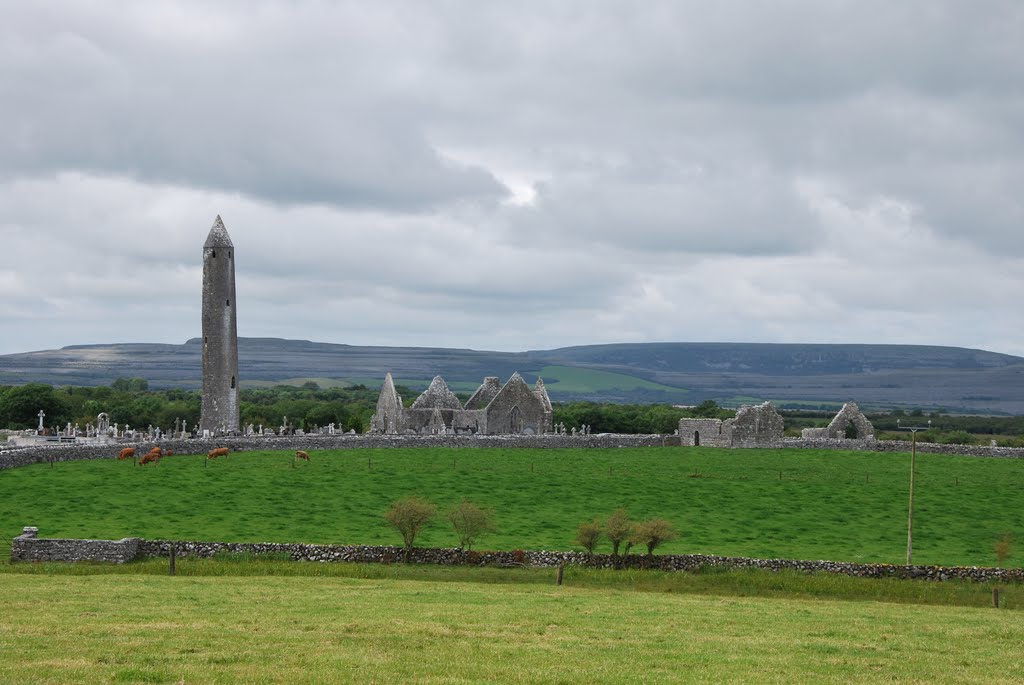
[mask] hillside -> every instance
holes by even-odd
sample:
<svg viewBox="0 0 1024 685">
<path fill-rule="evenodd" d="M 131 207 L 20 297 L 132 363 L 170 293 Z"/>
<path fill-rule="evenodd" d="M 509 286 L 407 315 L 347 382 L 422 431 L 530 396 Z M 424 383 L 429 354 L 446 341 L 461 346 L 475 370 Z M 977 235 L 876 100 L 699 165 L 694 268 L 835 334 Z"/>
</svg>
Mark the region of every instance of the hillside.
<svg viewBox="0 0 1024 685">
<path fill-rule="evenodd" d="M 660 343 L 595 345 L 515 353 L 461 349 L 362 346 L 264 338 L 243 338 L 239 340 L 240 369 L 243 385 L 309 379 L 376 385 L 389 370 L 399 383 L 415 388 L 424 387 L 435 374 L 443 375 L 456 391 L 471 391 L 487 375 L 506 377 L 517 370 L 530 381 L 541 375 L 554 401 L 585 399 L 613 402 L 665 402 L 693 404 L 709 398 L 728 404 L 770 399 L 788 407 L 830 405 L 852 399 L 864 406 L 942 408 L 948 411 L 1024 414 L 1024 358 L 972 349 L 933 346 L 718 343 Z M 144 377 L 155 387 L 198 387 L 201 382 L 201 348 L 198 338 L 182 344 L 115 344 L 71 346 L 56 350 L 0 355 L 0 384 L 43 382 L 61 385 L 105 385 L 119 377 Z"/>
</svg>

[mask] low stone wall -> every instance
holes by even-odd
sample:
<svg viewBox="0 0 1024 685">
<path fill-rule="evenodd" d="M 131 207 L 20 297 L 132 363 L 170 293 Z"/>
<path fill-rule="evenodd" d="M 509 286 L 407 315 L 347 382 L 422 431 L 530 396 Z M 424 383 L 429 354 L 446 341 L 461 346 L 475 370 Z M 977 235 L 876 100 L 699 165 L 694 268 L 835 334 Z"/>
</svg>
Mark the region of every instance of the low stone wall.
<svg viewBox="0 0 1024 685">
<path fill-rule="evenodd" d="M 205 454 L 216 447 L 227 447 L 234 451 L 263 450 L 296 450 L 447 447 L 460 448 L 522 448 L 545 449 L 574 448 L 679 447 L 679 437 L 674 435 L 639 435 L 605 434 L 582 436 L 552 435 L 452 436 L 446 435 L 430 436 L 369 435 L 340 434 L 332 436 L 320 435 L 270 437 L 237 437 L 217 439 L 163 440 L 156 442 L 121 443 L 105 446 L 84 446 L 64 445 L 26 447 L 0 451 L 0 470 L 33 464 L 81 460 L 112 458 L 124 447 L 135 447 L 139 456 L 157 445 L 176 454 Z"/>
<path fill-rule="evenodd" d="M 920 579 L 936 581 L 959 580 L 978 582 L 1001 581 L 1024 582 L 1024 568 L 1007 569 L 986 567 L 951 567 L 924 565 L 863 564 L 847 562 L 744 558 L 694 554 L 644 556 L 631 554 L 620 561 L 620 568 L 651 569 L 674 572 L 695 572 L 714 567 L 759 569 L 777 572 L 787 570 L 810 573 L 831 573 L 857 577 L 880 578 Z M 404 561 L 404 549 L 392 546 L 373 546 L 315 545 L 296 543 L 233 543 L 155 540 L 140 542 L 139 556 L 167 557 L 172 544 L 178 557 L 208 558 L 218 554 L 285 555 L 296 561 L 319 562 L 390 563 Z M 615 565 L 612 555 L 600 554 L 590 556 L 582 552 L 538 551 L 496 551 L 468 552 L 458 549 L 414 548 L 410 559 L 411 563 L 446 565 L 556 567 L 563 564 L 612 569 Z"/>
<path fill-rule="evenodd" d="M 37 538 L 37 528 L 27 526 L 21 536 L 12 539 L 11 554 L 11 562 L 77 562 L 84 561 L 113 563 L 122 564 L 135 559 L 139 555 L 140 538 L 125 538 L 117 541 L 105 540 L 61 539 Z"/>
<path fill-rule="evenodd" d="M 11 561 L 60 562 L 76 562 L 83 561 L 121 563 L 144 557 L 168 557 L 173 545 L 177 558 L 209 558 L 219 554 L 282 555 L 294 560 L 307 562 L 392 563 L 404 561 L 404 549 L 393 546 L 323 545 L 296 543 L 242 543 L 125 539 L 118 541 L 37 538 L 37 529 L 28 527 L 23 535 L 13 539 Z M 1024 582 L 1024 569 L 1005 569 L 985 567 L 950 567 L 923 565 L 862 564 L 846 562 L 748 558 L 693 554 L 644 556 L 630 555 L 619 560 L 619 568 L 650 569 L 673 572 L 699 572 L 708 568 L 750 568 L 774 571 L 788 570 L 809 573 L 829 573 L 871 578 L 925 579 L 934 581 L 963 580 L 978 582 L 1000 581 Z M 572 565 L 602 568 L 615 568 L 615 560 L 608 554 L 589 555 L 572 551 L 493 551 L 469 552 L 455 548 L 414 548 L 409 562 L 422 564 L 515 567 L 552 567 Z"/>
<path fill-rule="evenodd" d="M 124 447 L 134 446 L 140 456 L 157 444 L 178 454 L 204 454 L 217 447 L 228 447 L 233 451 L 264 450 L 296 450 L 447 447 L 456 448 L 520 448 L 543 449 L 583 448 L 598 449 L 646 447 L 680 447 L 680 435 L 646 435 L 600 434 L 581 436 L 562 435 L 436 436 L 366 435 L 344 434 L 331 436 L 318 435 L 273 437 L 238 437 L 219 439 L 170 440 L 155 442 L 121 443 L 105 446 L 38 446 L 0 450 L 0 470 L 41 463 L 112 458 Z M 818 439 L 784 438 L 777 447 L 782 448 L 857 450 L 879 452 L 910 452 L 911 442 L 847 439 Z M 1024 448 L 996 447 L 972 445 L 945 445 L 917 442 L 918 452 L 981 457 L 1024 458 Z"/>
<path fill-rule="evenodd" d="M 912 445 L 910 441 L 888 440 L 836 439 L 819 438 L 815 439 L 792 438 L 784 438 L 781 448 L 858 450 L 876 452 L 910 452 Z M 916 447 L 918 452 L 925 453 L 994 458 L 1024 458 L 1024 448 L 1001 447 L 974 445 L 939 444 L 918 441 Z"/>
</svg>

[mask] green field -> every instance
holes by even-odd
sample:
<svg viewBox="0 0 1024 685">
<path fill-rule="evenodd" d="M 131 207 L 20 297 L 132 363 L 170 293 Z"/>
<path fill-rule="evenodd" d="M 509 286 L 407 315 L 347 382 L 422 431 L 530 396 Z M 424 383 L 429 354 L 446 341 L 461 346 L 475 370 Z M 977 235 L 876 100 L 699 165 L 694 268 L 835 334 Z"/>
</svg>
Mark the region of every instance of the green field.
<svg viewBox="0 0 1024 685">
<path fill-rule="evenodd" d="M 175 577 L 143 575 L 26 575 L 0 572 L 0 682 L 27 684 L 79 682 L 142 683 L 461 683 L 822 682 L 1012 683 L 1024 679 L 1024 631 L 1017 612 L 975 608 L 889 604 L 878 602 L 708 596 L 530 584 L 501 584 L 323 577 Z"/>
<path fill-rule="evenodd" d="M 199 456 L 172 456 L 156 467 L 142 468 L 111 460 L 43 464 L 0 472 L 0 534 L 11 538 L 25 525 L 37 525 L 44 537 L 147 538 L 359 544 L 399 544 L 400 538 L 383 523 L 382 512 L 397 498 L 418 493 L 444 508 L 466 498 L 493 509 L 499 530 L 477 546 L 484 549 L 572 549 L 576 525 L 622 506 L 636 519 L 666 517 L 683 535 L 659 551 L 770 557 L 902 563 L 905 557 L 909 455 L 807 450 L 722 450 L 706 448 L 650 448 L 602 450 L 399 449 L 313 452 L 313 462 L 293 468 L 290 452 L 242 452 L 208 464 Z M 923 455 L 918 455 L 915 515 L 915 563 L 995 565 L 993 545 L 1003 531 L 1024 531 L 1024 461 Z M 456 546 L 456 536 L 440 521 L 417 539 L 422 546 Z"/>
</svg>

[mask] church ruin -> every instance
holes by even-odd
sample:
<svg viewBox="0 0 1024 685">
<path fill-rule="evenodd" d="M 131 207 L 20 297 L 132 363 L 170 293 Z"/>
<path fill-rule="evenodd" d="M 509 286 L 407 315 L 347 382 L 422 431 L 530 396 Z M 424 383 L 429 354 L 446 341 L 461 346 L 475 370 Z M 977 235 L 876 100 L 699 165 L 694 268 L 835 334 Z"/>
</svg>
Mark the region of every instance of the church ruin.
<svg viewBox="0 0 1024 685">
<path fill-rule="evenodd" d="M 800 435 L 804 439 L 848 439 L 875 440 L 875 434 L 874 427 L 859 408 L 856 402 L 846 402 L 826 428 L 803 428 Z"/>
<path fill-rule="evenodd" d="M 706 418 L 684 418 L 679 421 L 679 433 L 681 446 L 735 447 L 749 448 L 754 447 L 782 447 L 784 431 L 784 422 L 782 417 L 775 409 L 770 401 L 756 406 L 745 405 L 736 412 L 735 418 L 725 420 Z"/>
<path fill-rule="evenodd" d="M 397 393 L 391 374 L 387 373 L 382 386 L 375 413 L 371 419 L 371 432 L 379 434 L 404 434 L 419 435 L 442 434 L 470 434 L 491 435 L 514 434 L 547 434 L 553 431 L 553 412 L 551 403 L 542 379 L 538 378 L 532 389 L 517 372 L 502 386 L 498 377 L 487 377 L 464 406 L 441 376 L 436 376 L 427 389 L 408 408 L 404 407 L 401 396 Z"/>
</svg>

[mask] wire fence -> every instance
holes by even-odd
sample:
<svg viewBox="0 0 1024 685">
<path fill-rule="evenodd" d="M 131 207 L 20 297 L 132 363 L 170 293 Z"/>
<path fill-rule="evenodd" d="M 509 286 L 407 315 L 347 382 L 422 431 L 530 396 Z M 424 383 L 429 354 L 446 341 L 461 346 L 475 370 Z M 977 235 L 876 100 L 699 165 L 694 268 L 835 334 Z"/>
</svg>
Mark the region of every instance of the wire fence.
<svg viewBox="0 0 1024 685">
<path fill-rule="evenodd" d="M 0 563 L 6 563 L 10 561 L 12 544 L 11 539 L 1 534 L 0 535 Z"/>
</svg>

